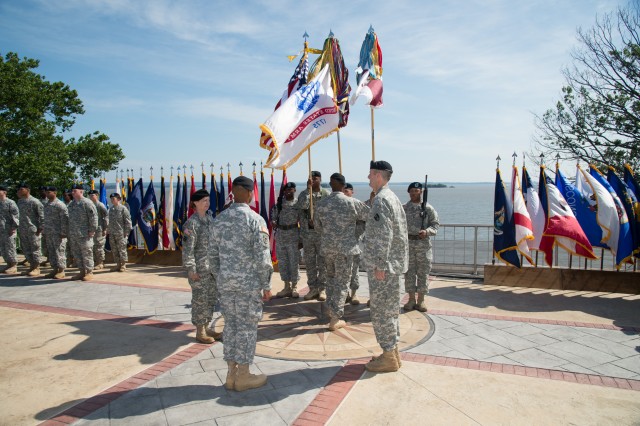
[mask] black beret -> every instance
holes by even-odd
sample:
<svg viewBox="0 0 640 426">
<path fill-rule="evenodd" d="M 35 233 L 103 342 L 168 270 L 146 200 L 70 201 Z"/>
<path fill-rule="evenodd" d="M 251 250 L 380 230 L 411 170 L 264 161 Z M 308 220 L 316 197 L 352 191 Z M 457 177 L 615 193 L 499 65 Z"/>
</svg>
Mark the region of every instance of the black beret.
<svg viewBox="0 0 640 426">
<path fill-rule="evenodd" d="M 232 185 L 234 186 L 238 186 L 242 187 L 248 191 L 253 191 L 254 187 L 254 185 L 253 180 L 245 176 L 240 176 L 236 178 L 233 181 Z"/>
<path fill-rule="evenodd" d="M 82 184 L 76 183 L 78 184 L 73 184 L 71 188 L 72 190 L 75 189 L 84 190 L 84 186 Z"/>
<path fill-rule="evenodd" d="M 345 185 L 345 189 L 349 189 L 353 190 L 354 189 L 352 184 L 350 183 L 346 183 Z"/>
<path fill-rule="evenodd" d="M 99 195 L 99 191 L 94 189 L 95 190 L 91 190 L 87 193 L 90 195 Z"/>
<path fill-rule="evenodd" d="M 422 189 L 423 187 L 422 183 L 418 182 L 411 182 L 413 183 L 409 184 L 407 191 L 408 192 L 413 188 Z"/>
<path fill-rule="evenodd" d="M 40 185 L 39 190 L 44 191 L 48 190 L 47 189 L 47 187 L 45 186 L 41 186 Z"/>
<path fill-rule="evenodd" d="M 30 189 L 30 187 L 27 183 L 23 182 L 22 182 L 18 185 L 18 189 L 23 189 L 21 188 Z"/>
<path fill-rule="evenodd" d="M 321 172 L 317 171 L 312 171 L 311 173 L 311 177 L 322 177 Z"/>
<path fill-rule="evenodd" d="M 121 195 L 119 193 L 115 192 L 110 195 L 110 198 L 116 198 L 121 199 Z"/>
<path fill-rule="evenodd" d="M 330 176 L 330 180 L 333 180 L 344 185 L 346 181 L 344 176 L 342 174 L 338 173 L 334 173 Z"/>
<path fill-rule="evenodd" d="M 209 192 L 205 189 L 200 189 L 198 190 L 192 194 L 191 199 L 194 202 L 199 201 L 207 197 L 209 197 Z"/>
<path fill-rule="evenodd" d="M 393 172 L 392 166 L 389 163 L 385 161 L 371 161 L 370 164 L 370 169 L 375 170 L 379 170 Z"/>
<path fill-rule="evenodd" d="M 64 191 L 65 194 L 70 195 L 72 194 L 72 190 L 70 189 L 68 189 Z"/>
<path fill-rule="evenodd" d="M 57 192 L 57 187 L 53 186 L 46 186 L 48 187 L 44 187 L 46 191 Z"/>
<path fill-rule="evenodd" d="M 4 185 L 0 185 L 0 191 L 5 191 L 5 192 L 7 191 L 7 187 Z"/>
<path fill-rule="evenodd" d="M 295 182 L 288 182 L 284 187 L 284 189 L 288 189 L 292 188 L 295 189 L 296 187 L 296 186 Z"/>
</svg>

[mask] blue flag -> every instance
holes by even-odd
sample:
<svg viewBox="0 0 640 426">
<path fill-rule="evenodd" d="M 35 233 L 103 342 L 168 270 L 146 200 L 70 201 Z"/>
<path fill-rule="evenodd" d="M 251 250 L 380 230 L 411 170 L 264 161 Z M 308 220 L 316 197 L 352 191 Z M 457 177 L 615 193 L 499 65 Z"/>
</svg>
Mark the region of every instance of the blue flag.
<svg viewBox="0 0 640 426">
<path fill-rule="evenodd" d="M 182 245 L 183 227 L 188 217 L 187 183 L 186 174 L 183 177 L 183 183 L 181 193 L 181 199 L 180 203 L 179 210 L 176 210 L 178 216 L 174 215 L 174 240 L 177 250 L 182 250 Z"/>
<path fill-rule="evenodd" d="M 594 166 L 590 164 L 590 175 L 610 193 L 617 207 L 620 225 L 617 252 L 616 253 L 616 266 L 619 270 L 623 263 L 628 261 L 633 254 L 633 239 L 629 222 L 624 206 L 616 191 L 605 178 L 599 170 Z"/>
<path fill-rule="evenodd" d="M 607 174 L 607 180 L 618 196 L 623 205 L 627 217 L 629 230 L 631 238 L 631 253 L 637 253 L 637 250 L 640 245 L 640 241 L 638 241 L 638 230 L 636 229 L 637 225 L 635 214 L 635 206 L 637 205 L 638 201 L 633 191 L 629 188 L 627 184 L 620 179 L 615 173 L 613 168 L 610 166 Z"/>
<path fill-rule="evenodd" d="M 128 243 L 130 248 L 137 248 L 137 223 L 136 219 L 138 216 L 141 207 L 143 196 L 143 182 L 141 177 L 136 184 L 132 188 L 129 194 L 127 201 L 131 215 L 133 228 L 129 236 Z M 132 179 L 131 183 L 134 181 Z"/>
<path fill-rule="evenodd" d="M 224 177 L 224 176 L 221 172 L 220 179 L 220 184 L 218 188 L 218 201 L 217 205 L 218 209 L 218 214 L 223 211 L 225 203 L 226 197 L 225 192 Z"/>
<path fill-rule="evenodd" d="M 173 215 L 173 239 L 177 249 L 182 248 L 177 244 L 180 240 L 181 236 L 181 229 L 179 225 L 180 221 L 179 222 L 181 211 L 182 205 L 181 188 L 180 175 L 178 172 L 177 179 L 177 184 Z"/>
<path fill-rule="evenodd" d="M 158 234 L 157 207 L 157 203 L 153 181 L 151 179 L 143 199 L 137 217 L 137 222 L 144 241 L 145 248 L 147 253 L 150 254 L 156 251 L 158 246 Z"/>
<path fill-rule="evenodd" d="M 105 183 L 104 179 L 101 179 L 100 182 L 99 196 L 99 200 L 108 210 L 108 207 L 109 209 L 107 196 Z"/>
<path fill-rule="evenodd" d="M 520 268 L 521 264 L 516 239 L 516 229 L 513 214 L 513 209 L 510 198 L 507 193 L 502 180 L 499 169 L 496 169 L 496 178 L 494 202 L 494 238 L 493 247 L 495 255 L 504 262 Z"/>
<path fill-rule="evenodd" d="M 210 195 L 210 205 L 209 210 L 214 218 L 216 217 L 218 201 L 217 187 L 216 182 L 215 174 L 211 173 Z"/>
</svg>

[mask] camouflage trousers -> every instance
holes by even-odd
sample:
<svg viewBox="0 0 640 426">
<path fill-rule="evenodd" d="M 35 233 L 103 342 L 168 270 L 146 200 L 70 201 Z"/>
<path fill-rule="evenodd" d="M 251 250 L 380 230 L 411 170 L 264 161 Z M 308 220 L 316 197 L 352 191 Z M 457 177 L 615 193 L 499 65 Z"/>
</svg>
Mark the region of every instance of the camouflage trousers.
<svg viewBox="0 0 640 426">
<path fill-rule="evenodd" d="M 102 229 L 98 228 L 95 233 L 93 240 L 94 240 L 93 251 L 93 257 L 95 265 L 103 264 L 105 257 L 105 248 L 106 238 L 103 234 Z"/>
<path fill-rule="evenodd" d="M 298 230 L 296 229 L 291 231 L 295 232 L 295 238 L 290 238 L 284 234 L 290 231 L 287 230 L 283 231 L 279 229 L 276 241 L 276 252 L 278 260 L 278 267 L 282 280 L 288 282 L 298 282 L 300 278 L 299 271 L 300 252 L 298 246 Z"/>
<path fill-rule="evenodd" d="M 21 249 L 26 258 L 30 265 L 34 266 L 40 264 L 41 254 L 41 240 L 40 236 L 37 236 L 36 233 L 28 230 L 20 231 L 18 233 L 20 240 Z"/>
<path fill-rule="evenodd" d="M 118 265 L 122 263 L 126 263 L 128 259 L 127 248 L 128 236 L 109 234 L 109 240 L 111 248 L 111 252 L 113 257 L 114 262 Z"/>
<path fill-rule="evenodd" d="M 188 279 L 192 291 L 191 312 L 192 324 L 196 326 L 208 325 L 210 324 L 217 300 L 217 287 L 215 279 L 211 273 L 201 273 L 200 280 L 196 281 Z"/>
<path fill-rule="evenodd" d="M 431 269 L 432 261 L 432 249 L 426 240 L 409 240 L 409 258 L 408 269 L 405 275 L 405 291 L 408 293 L 415 293 L 428 294 L 429 290 L 429 285 L 428 276 Z"/>
<path fill-rule="evenodd" d="M 220 302 L 221 312 L 224 317 L 224 350 L 223 355 L 225 361 L 232 361 L 242 364 L 249 364 L 253 363 L 256 348 L 258 324 L 262 316 L 262 302 L 260 290 L 254 290 L 248 293 L 242 292 L 223 292 L 220 296 Z"/>
<path fill-rule="evenodd" d="M 324 259 L 326 271 L 327 283 L 326 287 L 327 297 L 326 301 L 330 316 L 333 318 L 341 318 L 344 314 L 344 305 L 347 294 L 352 272 L 353 256 L 340 253 L 331 252 L 324 255 Z"/>
<path fill-rule="evenodd" d="M 370 298 L 370 312 L 372 323 L 377 341 L 384 351 L 390 351 L 397 345 L 399 334 L 399 292 L 402 275 L 398 274 L 391 274 L 387 273 L 384 280 L 377 280 L 373 271 L 368 271 L 368 275 Z"/>
<path fill-rule="evenodd" d="M 324 260 L 320 252 L 320 239 L 316 236 L 311 237 L 303 237 L 304 258 L 308 285 L 310 290 L 313 289 L 323 290 L 326 286 L 326 276 Z"/>
<path fill-rule="evenodd" d="M 4 259 L 7 264 L 12 264 L 17 263 L 16 238 L 16 234 L 14 231 L 13 235 L 8 235 L 5 233 L 0 234 L 0 253 Z"/>
<path fill-rule="evenodd" d="M 44 234 L 46 238 L 43 239 L 47 246 L 47 252 L 49 256 L 49 262 L 53 268 L 60 268 L 64 269 L 66 266 L 66 252 L 67 238 L 61 238 L 59 234 L 53 233 L 48 234 Z"/>
<path fill-rule="evenodd" d="M 42 257 L 48 259 L 49 257 L 49 248 L 47 242 L 47 235 L 43 232 L 41 236 L 41 247 Z"/>
<path fill-rule="evenodd" d="M 69 239 L 72 254 L 77 268 L 86 273 L 93 271 L 94 266 L 93 257 L 93 238 L 91 237 L 70 236 Z"/>
<path fill-rule="evenodd" d="M 349 286 L 351 291 L 357 291 L 359 288 L 359 271 L 360 259 L 361 255 L 359 254 L 353 256 L 353 264 Z"/>
</svg>

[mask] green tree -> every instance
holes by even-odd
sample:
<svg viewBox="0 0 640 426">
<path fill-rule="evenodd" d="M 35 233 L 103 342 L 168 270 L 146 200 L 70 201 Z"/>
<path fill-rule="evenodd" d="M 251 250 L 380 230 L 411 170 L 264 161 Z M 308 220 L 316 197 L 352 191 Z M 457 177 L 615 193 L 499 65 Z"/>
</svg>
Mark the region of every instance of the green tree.
<svg viewBox="0 0 640 426">
<path fill-rule="evenodd" d="M 76 91 L 61 82 L 50 82 L 34 71 L 40 65 L 38 60 L 26 58 L 21 60 L 16 53 L 10 52 L 4 58 L 0 56 L 0 181 L 14 188 L 17 183 L 24 181 L 34 187 L 51 184 L 67 188 L 77 174 L 86 182 L 92 177 L 115 169 L 124 156 L 118 144 L 109 142 L 108 136 L 99 132 L 76 138 L 65 139 L 64 135 L 74 125 L 76 116 L 84 113 L 83 105 Z"/>
<path fill-rule="evenodd" d="M 567 85 L 562 88 L 562 99 L 558 101 L 554 109 L 549 109 L 540 117 L 536 117 L 537 133 L 535 138 L 538 151 L 554 158 L 559 154 L 560 158 L 602 165 L 611 165 L 621 172 L 623 163 L 629 163 L 636 171 L 640 171 L 640 18 L 636 2 L 627 7 L 597 18 L 594 26 L 586 31 L 578 29 L 579 47 L 572 52 L 573 65 L 563 71 Z"/>
</svg>

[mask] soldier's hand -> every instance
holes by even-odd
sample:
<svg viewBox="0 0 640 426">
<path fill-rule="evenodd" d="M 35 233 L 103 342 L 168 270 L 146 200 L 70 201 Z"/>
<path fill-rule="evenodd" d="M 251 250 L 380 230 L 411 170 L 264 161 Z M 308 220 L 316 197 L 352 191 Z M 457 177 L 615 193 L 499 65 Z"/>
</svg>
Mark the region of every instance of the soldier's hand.
<svg viewBox="0 0 640 426">
<path fill-rule="evenodd" d="M 198 273 L 196 272 L 188 272 L 188 276 L 191 280 L 195 281 L 199 281 L 200 279 L 200 277 Z"/>
<path fill-rule="evenodd" d="M 263 295 L 262 299 L 263 301 L 267 301 L 271 300 L 272 296 L 272 294 L 270 290 L 263 290 Z"/>
<path fill-rule="evenodd" d="M 308 222 L 309 229 L 310 228 L 314 228 L 314 221 L 313 219 L 309 219 Z"/>
<path fill-rule="evenodd" d="M 374 269 L 375 273 L 375 276 L 377 280 L 384 280 L 386 276 L 385 271 L 383 270 Z"/>
<path fill-rule="evenodd" d="M 106 231 L 102 231 L 102 236 L 106 236 L 107 234 L 107 232 Z"/>
<path fill-rule="evenodd" d="M 420 230 L 418 235 L 419 235 L 420 240 L 421 239 L 425 239 L 427 236 L 427 231 L 425 230 Z"/>
<path fill-rule="evenodd" d="M 95 234 L 95 232 L 89 232 L 88 235 L 88 237 L 93 238 Z"/>
</svg>

